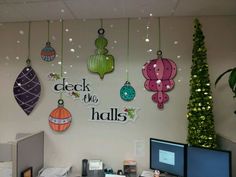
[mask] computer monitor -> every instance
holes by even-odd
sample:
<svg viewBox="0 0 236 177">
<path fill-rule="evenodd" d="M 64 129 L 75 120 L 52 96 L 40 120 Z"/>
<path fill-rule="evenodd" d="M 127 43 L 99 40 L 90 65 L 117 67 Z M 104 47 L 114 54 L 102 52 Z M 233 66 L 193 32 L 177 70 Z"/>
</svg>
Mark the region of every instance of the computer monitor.
<svg viewBox="0 0 236 177">
<path fill-rule="evenodd" d="M 187 149 L 186 151 L 187 145 L 185 144 L 179 143 L 163 140 L 158 139 L 150 138 L 150 168 L 154 170 L 158 170 L 162 172 L 163 174 L 163 172 L 180 177 L 185 177 L 186 175 L 186 157 Z"/>
<path fill-rule="evenodd" d="M 229 151 L 224 151 L 209 149 L 197 147 L 190 147 L 192 146 L 188 147 L 188 152 L 187 157 L 188 155 L 187 166 L 187 176 L 190 177 L 231 177 L 231 152 Z"/>
</svg>

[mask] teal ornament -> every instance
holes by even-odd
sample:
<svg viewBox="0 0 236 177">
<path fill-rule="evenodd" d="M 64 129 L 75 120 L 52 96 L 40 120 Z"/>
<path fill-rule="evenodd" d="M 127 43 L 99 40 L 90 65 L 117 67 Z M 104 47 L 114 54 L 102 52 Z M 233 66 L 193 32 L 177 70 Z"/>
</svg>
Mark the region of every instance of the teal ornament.
<svg viewBox="0 0 236 177">
<path fill-rule="evenodd" d="M 131 101 L 135 98 L 136 94 L 136 91 L 135 90 L 131 85 L 129 81 L 126 81 L 124 85 L 120 90 L 120 95 L 121 99 L 123 99 L 125 101 Z"/>
</svg>

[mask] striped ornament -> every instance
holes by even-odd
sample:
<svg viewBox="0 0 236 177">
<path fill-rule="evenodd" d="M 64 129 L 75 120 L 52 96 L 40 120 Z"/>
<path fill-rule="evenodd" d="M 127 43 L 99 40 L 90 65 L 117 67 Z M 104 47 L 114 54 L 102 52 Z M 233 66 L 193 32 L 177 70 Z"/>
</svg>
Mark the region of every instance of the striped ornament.
<svg viewBox="0 0 236 177">
<path fill-rule="evenodd" d="M 72 120 L 72 116 L 70 112 L 65 108 L 64 107 L 63 103 L 59 103 L 57 108 L 53 110 L 50 114 L 49 119 L 49 124 L 52 130 L 56 131 L 57 132 L 62 132 L 66 130 L 70 127 Z"/>
<path fill-rule="evenodd" d="M 45 47 L 41 50 L 41 58 L 45 61 L 49 62 L 54 60 L 56 56 L 56 52 L 54 48 L 52 46 L 51 48 L 51 43 L 49 42 L 47 42 Z"/>
<path fill-rule="evenodd" d="M 24 68 L 18 76 L 14 84 L 13 90 L 14 96 L 16 100 L 19 105 L 24 111 L 28 116 L 31 112 L 32 112 L 38 101 L 40 96 L 41 91 L 41 87 L 40 82 L 35 72 L 31 66 L 28 66 Z"/>
</svg>

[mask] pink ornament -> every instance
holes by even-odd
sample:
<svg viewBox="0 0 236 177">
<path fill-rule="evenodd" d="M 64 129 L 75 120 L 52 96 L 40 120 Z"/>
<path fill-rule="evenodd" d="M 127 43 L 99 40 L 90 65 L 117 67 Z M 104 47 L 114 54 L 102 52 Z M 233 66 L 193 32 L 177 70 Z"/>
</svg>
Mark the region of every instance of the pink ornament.
<svg viewBox="0 0 236 177">
<path fill-rule="evenodd" d="M 144 86 L 146 90 L 155 92 L 157 93 L 153 94 L 152 99 L 157 105 L 159 109 L 163 109 L 165 103 L 169 100 L 169 96 L 164 92 L 167 92 L 173 89 L 174 85 L 174 81 L 172 80 L 175 76 L 177 71 L 175 62 L 174 62 L 170 59 L 159 57 L 156 59 L 150 60 L 150 61 L 144 64 L 142 71 L 143 75 L 146 79 Z"/>
</svg>

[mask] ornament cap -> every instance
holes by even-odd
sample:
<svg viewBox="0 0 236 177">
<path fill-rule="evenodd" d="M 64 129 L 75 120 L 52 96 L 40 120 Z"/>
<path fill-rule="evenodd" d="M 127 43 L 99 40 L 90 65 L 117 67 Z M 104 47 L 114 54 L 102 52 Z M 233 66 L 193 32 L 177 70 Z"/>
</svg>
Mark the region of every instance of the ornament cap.
<svg viewBox="0 0 236 177">
<path fill-rule="evenodd" d="M 26 61 L 27 66 L 30 66 L 31 64 L 31 60 L 28 58 Z"/>
<path fill-rule="evenodd" d="M 58 102 L 58 106 L 64 106 L 64 100 L 63 99 L 59 99 Z"/>
<path fill-rule="evenodd" d="M 127 80 L 124 85 L 131 85 L 131 83 Z"/>
<path fill-rule="evenodd" d="M 46 46 L 48 47 L 52 45 L 51 44 L 48 40 L 48 42 L 46 42 Z"/>
<path fill-rule="evenodd" d="M 104 35 L 105 31 L 103 28 L 99 28 L 101 29 L 98 29 L 98 34 L 100 35 Z"/>
<path fill-rule="evenodd" d="M 157 53 L 158 58 L 162 58 L 162 51 L 160 50 L 158 50 Z"/>
</svg>

